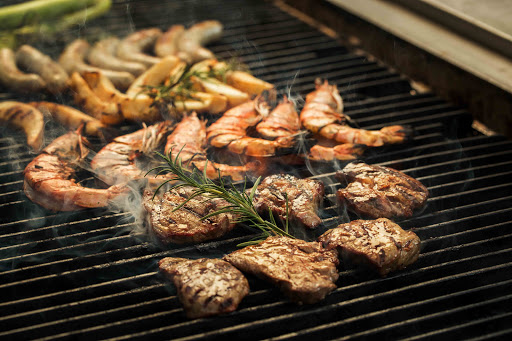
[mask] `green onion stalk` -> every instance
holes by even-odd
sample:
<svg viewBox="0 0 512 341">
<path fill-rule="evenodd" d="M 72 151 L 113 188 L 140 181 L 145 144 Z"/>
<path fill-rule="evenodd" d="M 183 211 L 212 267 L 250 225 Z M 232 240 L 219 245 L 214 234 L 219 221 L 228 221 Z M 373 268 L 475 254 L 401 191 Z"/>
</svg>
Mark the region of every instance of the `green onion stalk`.
<svg viewBox="0 0 512 341">
<path fill-rule="evenodd" d="M 51 35 L 60 32 L 76 25 L 82 25 L 89 20 L 100 16 L 107 12 L 111 6 L 111 0 L 35 0 L 15 5 L 0 7 L 0 47 L 6 47 L 13 48 L 22 43 L 23 39 L 29 36 Z"/>
</svg>

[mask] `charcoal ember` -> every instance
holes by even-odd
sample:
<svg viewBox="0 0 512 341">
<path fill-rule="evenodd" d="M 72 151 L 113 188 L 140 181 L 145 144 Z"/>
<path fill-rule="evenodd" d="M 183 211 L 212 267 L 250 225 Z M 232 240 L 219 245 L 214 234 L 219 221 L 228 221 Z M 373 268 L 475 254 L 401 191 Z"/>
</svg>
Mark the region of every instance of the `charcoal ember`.
<svg viewBox="0 0 512 341">
<path fill-rule="evenodd" d="M 287 174 L 277 174 L 265 177 L 258 186 L 254 196 L 253 203 L 257 211 L 261 214 L 266 214 L 271 211 L 282 219 L 286 219 L 287 209 L 287 199 L 288 201 L 289 219 L 294 222 L 298 222 L 311 229 L 315 228 L 321 224 L 321 220 L 317 213 L 318 209 L 322 202 L 324 194 L 324 187 L 323 183 L 317 180 L 305 179 L 300 179 L 294 176 Z"/>
<path fill-rule="evenodd" d="M 247 280 L 241 272 L 228 262 L 218 259 L 210 259 L 204 258 L 193 260 L 182 258 L 166 257 L 159 262 L 159 268 L 176 286 L 179 299 L 183 306 L 186 314 L 190 318 L 197 318 L 217 315 L 234 311 L 242 300 L 249 292 L 249 285 Z"/>
<path fill-rule="evenodd" d="M 196 243 L 218 238 L 230 231 L 235 227 L 236 216 L 228 212 L 212 216 L 206 219 L 202 218 L 229 205 L 228 202 L 222 199 L 208 197 L 204 195 L 200 195 L 192 198 L 182 207 L 176 210 L 175 209 L 186 201 L 190 197 L 194 190 L 192 187 L 182 187 L 177 189 L 173 189 L 153 198 L 154 193 L 145 189 L 143 196 L 143 205 L 147 213 L 146 218 L 151 228 L 163 243 Z"/>
<path fill-rule="evenodd" d="M 347 187 L 337 190 L 337 196 L 340 203 L 345 204 L 349 210 L 364 218 L 404 218 L 411 217 L 415 210 L 422 208 L 425 204 L 429 194 L 427 188 L 417 180 L 397 170 L 391 168 L 365 164 L 364 162 L 352 162 L 336 173 L 336 178 L 342 183 L 347 183 Z"/>
<path fill-rule="evenodd" d="M 420 239 L 413 231 L 405 231 L 397 224 L 386 218 L 380 218 L 375 220 L 356 220 L 349 223 L 342 224 L 335 228 L 327 231 L 318 238 L 325 248 L 331 250 L 337 250 L 344 261 L 350 262 L 367 266 L 375 270 L 382 276 L 386 276 L 389 272 L 402 269 L 416 261 L 419 256 L 420 250 Z"/>
<path fill-rule="evenodd" d="M 325 250 L 319 242 L 307 242 L 302 240 L 285 237 L 269 237 L 261 243 L 249 246 L 226 255 L 223 259 L 229 262 L 242 271 L 256 276 L 274 284 L 291 300 L 300 304 L 304 303 L 311 304 L 324 299 L 326 295 L 336 288 L 335 283 L 339 276 L 336 267 L 338 263 L 338 255 L 336 250 Z"/>
</svg>

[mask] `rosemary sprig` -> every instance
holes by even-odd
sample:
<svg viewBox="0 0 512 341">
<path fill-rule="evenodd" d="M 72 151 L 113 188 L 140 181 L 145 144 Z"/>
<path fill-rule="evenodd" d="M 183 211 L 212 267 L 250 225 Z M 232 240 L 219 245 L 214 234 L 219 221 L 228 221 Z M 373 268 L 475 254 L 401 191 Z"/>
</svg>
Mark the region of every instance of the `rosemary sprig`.
<svg viewBox="0 0 512 341">
<path fill-rule="evenodd" d="M 154 105 L 164 106 L 168 105 L 173 109 L 176 102 L 182 102 L 188 99 L 197 100 L 202 100 L 194 96 L 194 84 L 193 79 L 196 78 L 203 80 L 213 79 L 220 79 L 225 83 L 228 71 L 241 70 L 247 72 L 248 68 L 244 65 L 240 63 L 234 58 L 227 62 L 220 62 L 216 65 L 212 67 L 201 68 L 196 64 L 188 67 L 175 79 L 169 78 L 164 84 L 155 86 L 144 85 L 141 93 L 146 94 L 154 99 Z"/>
<path fill-rule="evenodd" d="M 181 187 L 189 186 L 194 188 L 192 195 L 174 210 L 180 209 L 186 202 L 200 195 L 206 195 L 211 197 L 223 199 L 231 204 L 219 210 L 206 215 L 201 219 L 208 219 L 209 217 L 223 213 L 231 213 L 238 217 L 237 222 L 243 222 L 247 223 L 251 226 L 261 230 L 261 235 L 256 239 L 243 243 L 238 246 L 245 246 L 258 243 L 263 239 L 273 235 L 278 236 L 285 236 L 295 238 L 288 231 L 288 200 L 286 200 L 286 211 L 287 209 L 286 221 L 284 229 L 278 226 L 271 211 L 270 214 L 270 221 L 263 219 L 256 210 L 253 204 L 253 200 L 257 187 L 261 180 L 261 176 L 256 180 L 249 194 L 246 189 L 247 181 L 244 182 L 242 191 L 237 190 L 232 183 L 228 185 L 221 176 L 220 173 L 216 182 L 208 178 L 206 174 L 206 165 L 203 172 L 198 171 L 197 168 L 188 169 L 188 167 L 184 167 L 178 153 L 173 159 L 171 156 L 172 150 L 167 156 L 157 152 L 155 153 L 167 163 L 152 169 L 145 175 L 157 170 L 156 176 L 166 173 L 172 173 L 174 176 L 160 184 L 156 190 L 154 196 L 156 196 L 159 190 L 168 183 L 180 182 L 172 185 L 171 189 L 177 189 Z"/>
</svg>

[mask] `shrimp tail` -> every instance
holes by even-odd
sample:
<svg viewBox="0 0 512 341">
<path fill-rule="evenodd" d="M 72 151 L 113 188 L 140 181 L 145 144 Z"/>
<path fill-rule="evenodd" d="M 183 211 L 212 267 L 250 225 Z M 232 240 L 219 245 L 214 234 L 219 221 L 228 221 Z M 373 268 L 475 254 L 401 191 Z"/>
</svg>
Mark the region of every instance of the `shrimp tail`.
<svg viewBox="0 0 512 341">
<path fill-rule="evenodd" d="M 257 96 L 254 100 L 255 106 L 256 111 L 264 118 L 268 116 L 270 112 L 270 108 L 268 100 L 265 95 L 268 92 L 266 92 L 262 94 Z"/>
<path fill-rule="evenodd" d="M 411 139 L 414 135 L 414 129 L 410 126 L 394 125 L 392 126 L 388 126 L 384 127 L 379 131 L 381 132 L 387 136 L 389 136 L 390 141 L 399 140 L 396 142 L 400 143 L 401 142 L 405 142 Z"/>
</svg>

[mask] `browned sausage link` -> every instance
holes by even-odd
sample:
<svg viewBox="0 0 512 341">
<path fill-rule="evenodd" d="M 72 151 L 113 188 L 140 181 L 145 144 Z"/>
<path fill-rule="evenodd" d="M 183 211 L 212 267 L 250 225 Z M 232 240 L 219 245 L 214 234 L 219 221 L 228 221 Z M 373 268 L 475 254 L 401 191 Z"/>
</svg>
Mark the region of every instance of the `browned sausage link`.
<svg viewBox="0 0 512 341">
<path fill-rule="evenodd" d="M 27 144 L 32 147 L 35 151 L 39 151 L 42 147 L 44 136 L 44 117 L 42 113 L 32 106 L 20 102 L 12 101 L 0 102 L 0 122 L 3 122 L 7 124 L 23 130 L 27 137 Z"/>
<path fill-rule="evenodd" d="M 156 55 L 160 57 L 164 57 L 170 55 L 176 55 L 178 52 L 178 47 L 177 45 L 178 41 L 185 30 L 184 25 L 173 25 L 163 34 L 156 41 L 154 50 Z"/>
<path fill-rule="evenodd" d="M 72 107 L 51 102 L 43 101 L 38 102 L 31 102 L 27 104 L 34 106 L 43 113 L 48 114 L 55 120 L 69 129 L 75 130 L 83 124 L 85 125 L 84 130 L 85 134 L 94 136 L 103 137 L 103 132 L 108 129 L 107 126 L 97 119 L 90 116 Z"/>
<path fill-rule="evenodd" d="M 9 89 L 20 92 L 36 92 L 45 88 L 46 84 L 40 76 L 35 74 L 27 74 L 20 71 L 16 65 L 14 52 L 8 48 L 2 48 L 0 51 L 0 82 Z"/>
<path fill-rule="evenodd" d="M 91 65 L 106 69 L 118 71 L 125 71 L 130 73 L 135 76 L 142 74 L 146 70 L 146 66 L 142 63 L 127 61 L 117 57 L 116 55 L 118 46 L 120 42 L 119 38 L 111 37 L 98 41 L 89 52 L 88 56 L 88 60 Z"/>
<path fill-rule="evenodd" d="M 48 56 L 36 49 L 28 45 L 23 45 L 16 51 L 16 60 L 17 64 L 29 71 L 39 75 L 46 83 L 48 91 L 55 93 L 63 92 L 66 88 L 66 84 L 68 76 L 62 67 Z"/>
<path fill-rule="evenodd" d="M 109 78 L 116 87 L 123 90 L 127 89 L 134 80 L 134 76 L 128 72 L 103 69 L 89 65 L 84 62 L 84 59 L 89 49 L 90 45 L 85 40 L 77 39 L 67 46 L 62 53 L 59 59 L 59 62 L 64 69 L 71 75 L 74 71 L 81 73 L 86 72 L 100 72 Z"/>
<path fill-rule="evenodd" d="M 144 51 L 152 49 L 156 41 L 162 33 L 161 29 L 153 28 L 138 31 L 131 34 L 124 38 L 120 43 L 117 50 L 117 56 L 122 59 L 141 63 L 149 67 L 159 62 L 160 58 L 145 54 Z"/>
<path fill-rule="evenodd" d="M 223 30 L 223 27 L 221 23 L 215 20 L 208 20 L 196 24 L 191 27 L 182 34 L 178 42 L 179 56 L 189 63 L 194 63 L 202 60 L 215 58 L 214 54 L 209 50 L 203 47 L 202 46 L 221 38 Z"/>
</svg>

